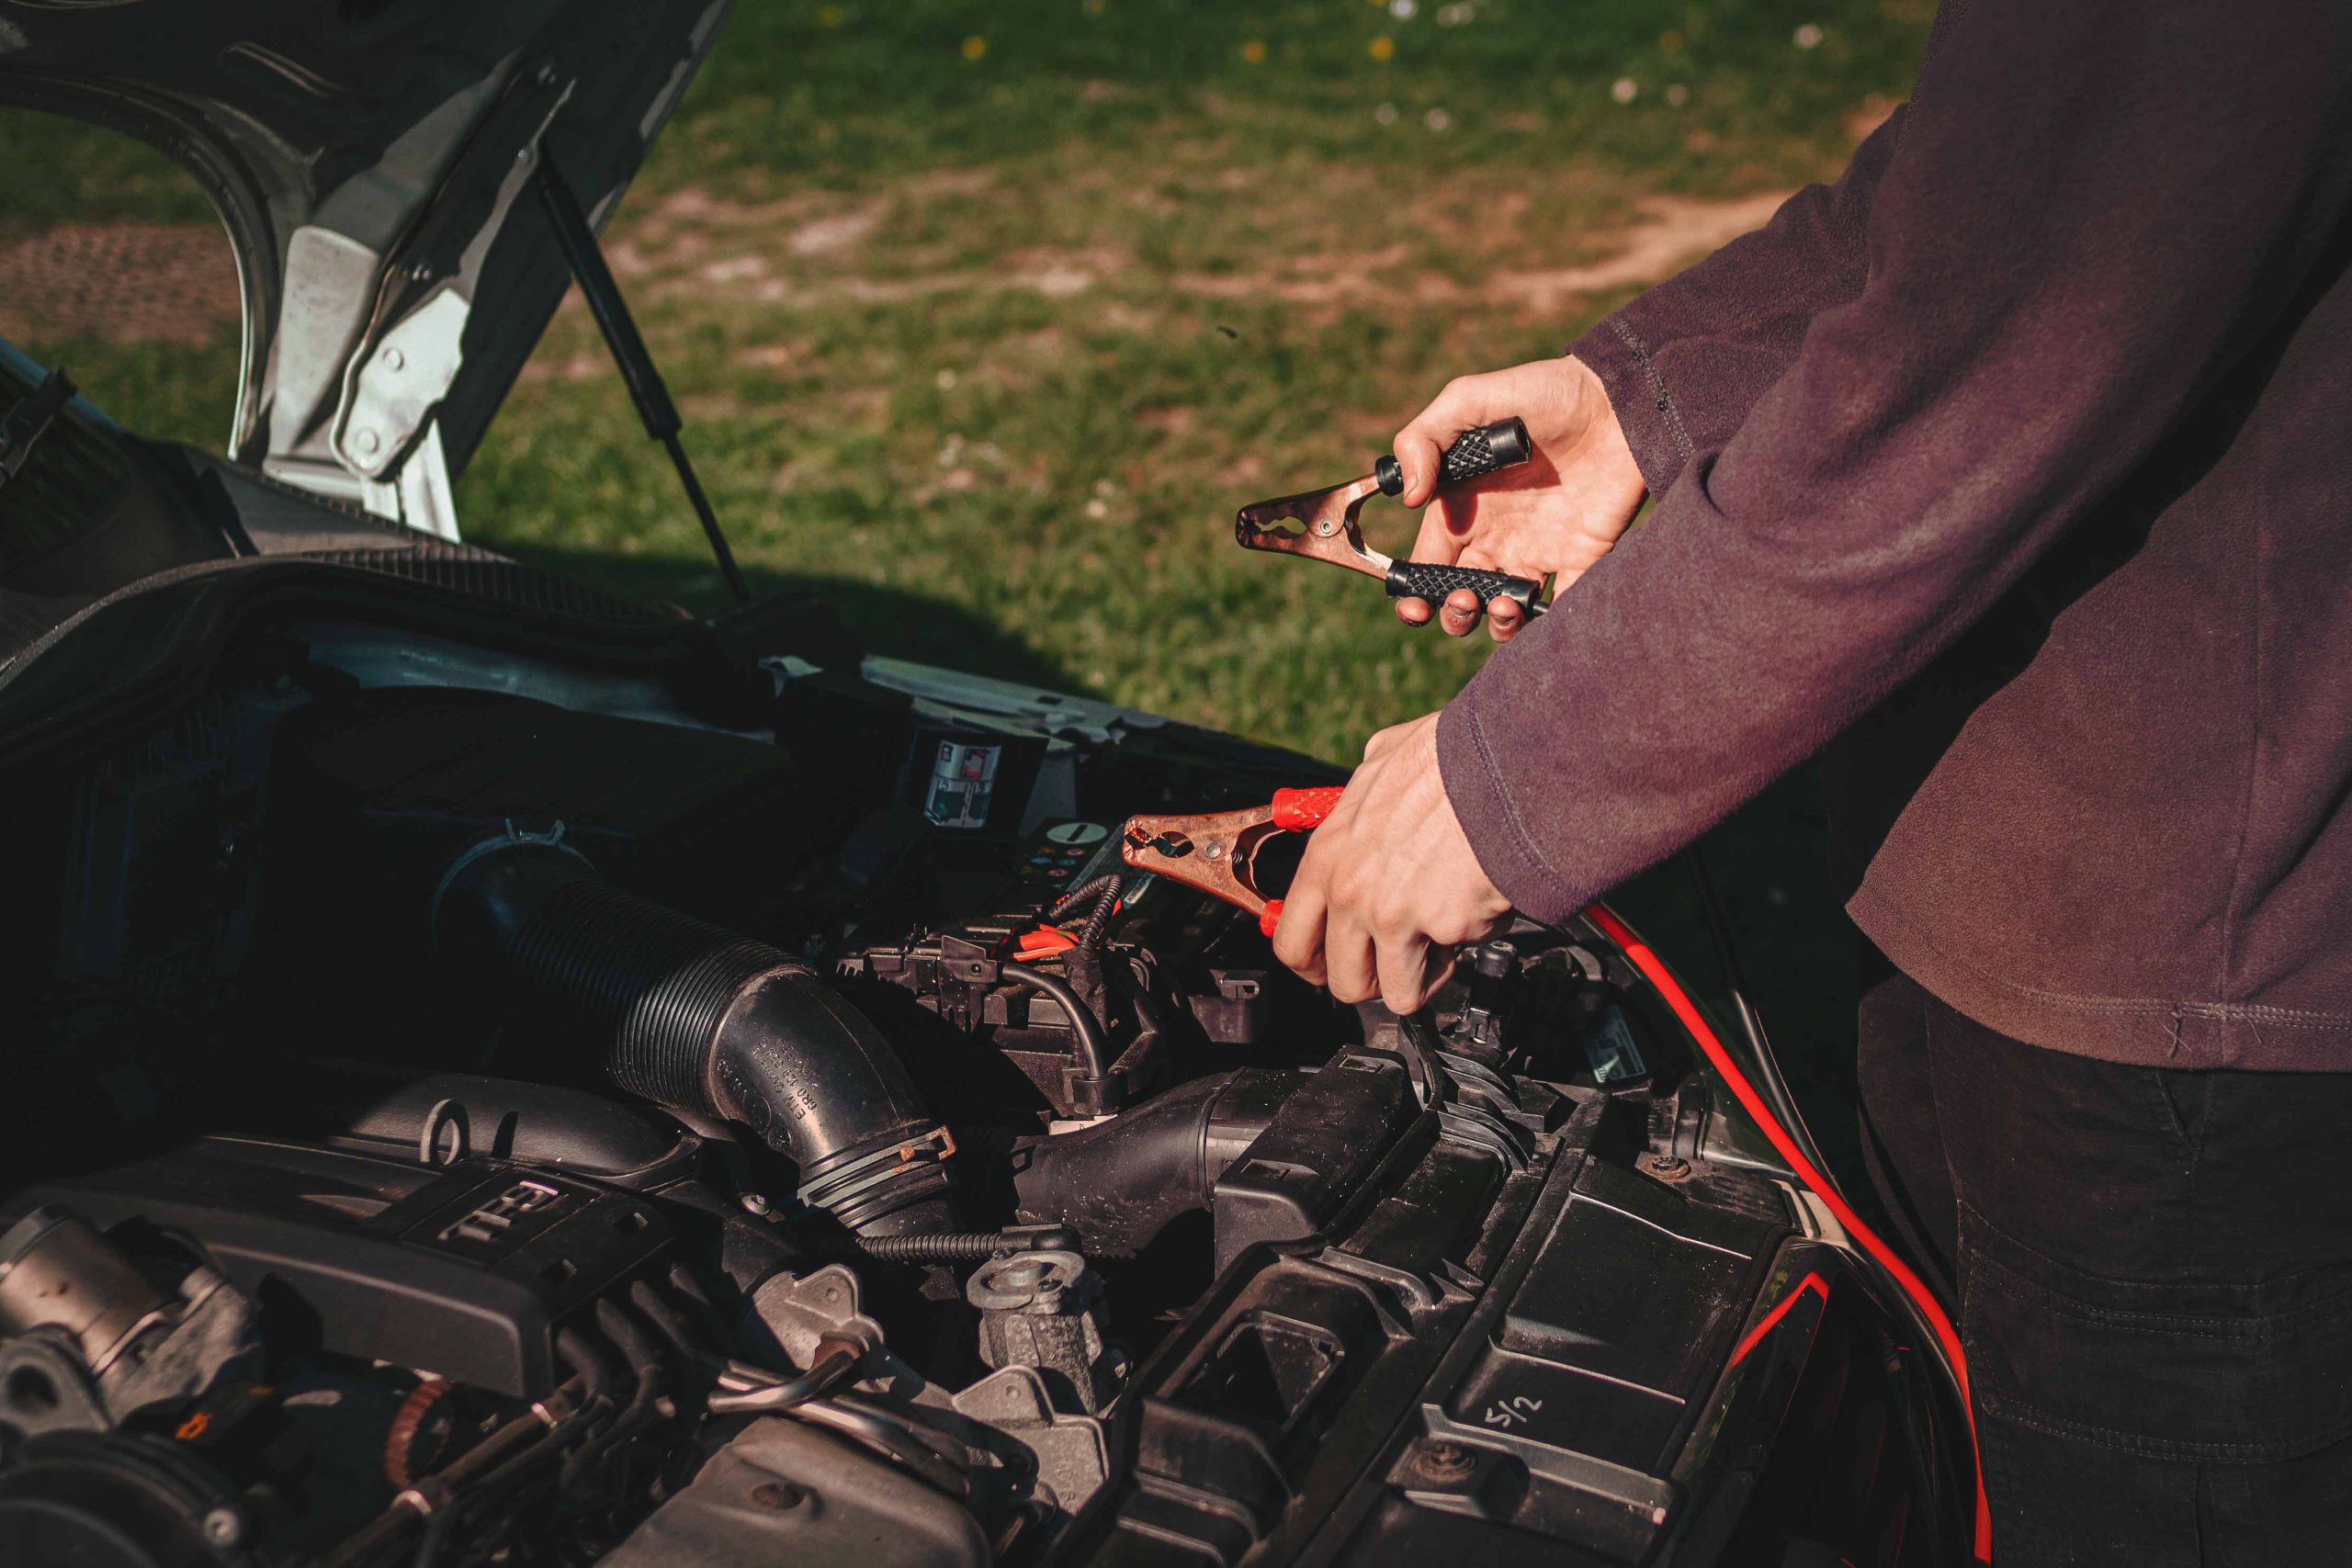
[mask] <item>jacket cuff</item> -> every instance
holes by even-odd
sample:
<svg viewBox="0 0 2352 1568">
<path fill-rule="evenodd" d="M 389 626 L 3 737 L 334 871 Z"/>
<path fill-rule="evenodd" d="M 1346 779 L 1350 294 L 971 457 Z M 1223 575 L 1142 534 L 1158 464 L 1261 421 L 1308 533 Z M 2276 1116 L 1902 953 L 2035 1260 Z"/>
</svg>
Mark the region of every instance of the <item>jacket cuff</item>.
<svg viewBox="0 0 2352 1568">
<path fill-rule="evenodd" d="M 1479 701 L 1479 686 L 1475 681 L 1440 712 L 1437 744 L 1441 777 L 1451 806 L 1485 874 L 1521 913 L 1555 925 L 1573 916 L 1590 899 L 1565 885 L 1534 843 L 1514 803 L 1514 782 L 1506 776 L 1507 758 L 1497 750 Z"/>
<path fill-rule="evenodd" d="M 1634 457 L 1653 497 L 1664 494 L 1691 458 L 1694 448 L 1691 435 L 1634 320 L 1641 300 L 1637 299 L 1598 322 L 1568 346 L 1567 353 L 1591 369 L 1601 381 Z"/>
</svg>

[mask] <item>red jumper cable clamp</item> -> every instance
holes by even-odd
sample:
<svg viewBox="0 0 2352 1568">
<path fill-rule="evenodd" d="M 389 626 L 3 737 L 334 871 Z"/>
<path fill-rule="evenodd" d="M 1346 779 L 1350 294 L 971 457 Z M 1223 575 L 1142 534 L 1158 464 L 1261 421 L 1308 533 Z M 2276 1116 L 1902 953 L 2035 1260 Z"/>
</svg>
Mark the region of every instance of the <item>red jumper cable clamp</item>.
<svg viewBox="0 0 2352 1568">
<path fill-rule="evenodd" d="M 1324 821 L 1341 798 L 1340 786 L 1278 789 L 1268 805 L 1228 812 L 1185 816 L 1135 816 L 1126 822 L 1122 852 L 1127 865 L 1182 883 L 1222 899 L 1257 917 L 1262 934 L 1272 936 L 1283 901 L 1265 898 L 1255 885 L 1254 858 L 1266 840 L 1279 832 L 1309 830 Z"/>
</svg>

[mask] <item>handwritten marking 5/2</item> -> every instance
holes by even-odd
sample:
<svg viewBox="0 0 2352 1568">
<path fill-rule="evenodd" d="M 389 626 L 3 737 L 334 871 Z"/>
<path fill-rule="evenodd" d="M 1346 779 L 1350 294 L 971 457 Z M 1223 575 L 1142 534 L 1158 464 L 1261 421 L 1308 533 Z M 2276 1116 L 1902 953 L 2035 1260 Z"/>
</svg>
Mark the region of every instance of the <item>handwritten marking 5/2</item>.
<svg viewBox="0 0 2352 1568">
<path fill-rule="evenodd" d="M 1525 1424 L 1532 1415 L 1544 1407 L 1541 1400 L 1526 1395 L 1520 1395 L 1487 1405 L 1481 1419 L 1488 1426 L 1507 1428 L 1516 1424 Z"/>
</svg>

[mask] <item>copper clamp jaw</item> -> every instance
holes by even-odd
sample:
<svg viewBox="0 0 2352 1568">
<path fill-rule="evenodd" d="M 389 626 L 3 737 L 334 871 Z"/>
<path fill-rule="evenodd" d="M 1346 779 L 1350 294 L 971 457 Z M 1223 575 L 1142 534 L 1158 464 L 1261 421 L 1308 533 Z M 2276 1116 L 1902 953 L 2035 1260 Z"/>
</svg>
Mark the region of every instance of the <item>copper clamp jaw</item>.
<svg viewBox="0 0 2352 1568">
<path fill-rule="evenodd" d="M 1390 598 L 1423 598 L 1433 606 L 1464 588 L 1476 594 L 1482 612 L 1498 596 L 1514 601 L 1528 618 L 1543 613 L 1542 581 L 1446 562 L 1398 561 L 1366 546 L 1358 519 L 1363 504 L 1374 494 L 1401 495 L 1405 480 L 1394 456 L 1383 456 L 1373 473 L 1327 489 L 1260 502 L 1241 508 L 1236 517 L 1236 537 L 1243 548 L 1290 554 L 1333 564 L 1384 580 Z M 1529 461 L 1533 450 L 1523 423 L 1515 418 L 1465 432 L 1441 455 L 1439 483 L 1442 487 L 1466 484 L 1493 472 Z"/>
<path fill-rule="evenodd" d="M 1368 547 L 1361 533 L 1359 514 L 1367 499 L 1383 491 L 1376 476 L 1368 475 L 1345 484 L 1318 491 L 1260 502 L 1241 508 L 1236 518 L 1237 541 L 1245 548 L 1292 554 L 1335 564 L 1385 580 L 1394 564 L 1393 558 Z"/>
<path fill-rule="evenodd" d="M 1226 901 L 1258 918 L 1261 932 L 1271 937 L 1280 918 L 1283 900 L 1266 898 L 1255 884 L 1255 855 L 1270 837 L 1282 832 L 1308 830 L 1321 823 L 1338 804 L 1343 790 L 1334 787 L 1277 790 L 1269 805 L 1222 813 L 1182 816 L 1136 816 L 1125 823 L 1122 856 L 1129 866 L 1184 884 Z"/>
</svg>

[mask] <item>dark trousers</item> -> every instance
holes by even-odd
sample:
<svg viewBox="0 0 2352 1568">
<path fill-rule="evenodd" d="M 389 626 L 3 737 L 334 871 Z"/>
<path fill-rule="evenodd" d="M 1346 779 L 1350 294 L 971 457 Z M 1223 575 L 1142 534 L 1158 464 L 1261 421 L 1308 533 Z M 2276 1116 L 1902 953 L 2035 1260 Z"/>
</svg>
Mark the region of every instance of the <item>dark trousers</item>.
<svg viewBox="0 0 2352 1568">
<path fill-rule="evenodd" d="M 2352 1074 L 2195 1072 L 2122 1066 L 2023 1044 L 1970 1021 L 1900 975 L 1883 969 L 1862 991 L 1860 1067 L 1865 1156 L 1899 1232 L 1959 1303 L 1999 1568 L 2070 1564 L 2352 1564 Z"/>
</svg>

